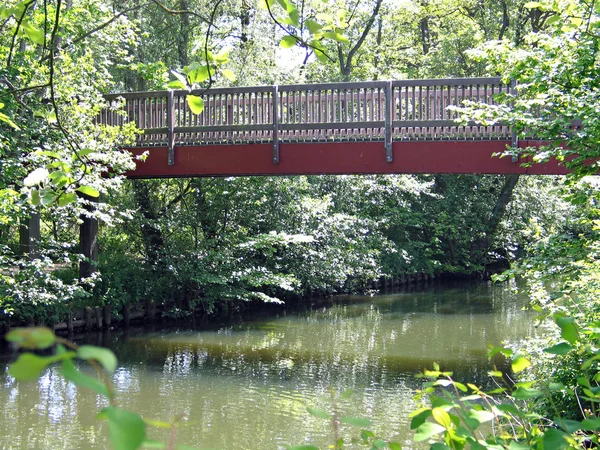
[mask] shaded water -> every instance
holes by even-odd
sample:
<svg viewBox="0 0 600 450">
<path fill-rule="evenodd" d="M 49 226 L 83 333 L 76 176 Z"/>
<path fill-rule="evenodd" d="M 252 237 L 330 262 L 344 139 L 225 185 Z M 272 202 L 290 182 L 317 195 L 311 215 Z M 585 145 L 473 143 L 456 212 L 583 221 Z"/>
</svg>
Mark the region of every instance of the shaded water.
<svg viewBox="0 0 600 450">
<path fill-rule="evenodd" d="M 438 285 L 421 290 L 373 297 L 342 297 L 336 304 L 305 312 L 208 331 L 166 331 L 129 337 L 114 333 L 110 345 L 119 357 L 120 366 L 114 376 L 120 406 L 139 412 L 146 418 L 168 420 L 176 416 L 186 417 L 178 433 L 178 442 L 201 448 L 230 449 L 274 449 L 293 444 L 313 443 L 324 447 L 333 440 L 330 423 L 307 414 L 306 406 L 339 411 L 340 415 L 368 417 L 374 421 L 371 430 L 384 439 L 394 439 L 411 449 L 408 414 L 416 408 L 412 396 L 421 383 L 413 375 L 437 361 L 443 369 L 454 370 L 455 378 L 486 383 L 485 374 L 490 366 L 486 358 L 487 344 L 519 340 L 534 333 L 532 316 L 522 310 L 525 300 L 512 294 L 508 285 L 470 284 L 451 287 Z M 103 400 L 64 381 L 55 370 L 50 369 L 37 383 L 17 383 L 4 372 L 1 376 L 0 444 L 2 449 L 108 449 L 102 422 L 94 418 Z M 351 388 L 354 394 L 346 399 L 332 400 L 331 392 L 340 392 Z M 346 438 L 357 436 L 361 430 L 342 425 L 341 435 Z M 151 430 L 151 437 L 168 440 L 168 432 Z"/>
</svg>

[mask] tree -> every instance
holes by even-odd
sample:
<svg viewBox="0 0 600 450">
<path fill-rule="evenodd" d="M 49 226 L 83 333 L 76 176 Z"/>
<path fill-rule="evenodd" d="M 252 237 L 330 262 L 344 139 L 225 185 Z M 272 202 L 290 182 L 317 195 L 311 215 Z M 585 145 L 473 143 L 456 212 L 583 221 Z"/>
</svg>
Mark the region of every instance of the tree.
<svg viewBox="0 0 600 450">
<path fill-rule="evenodd" d="M 600 36 L 600 17 L 596 5 L 592 3 L 565 1 L 559 5 L 531 2 L 526 5 L 535 15 L 548 17 L 546 21 L 547 30 L 530 33 L 525 39 L 529 46 L 520 48 L 505 40 L 492 42 L 473 52 L 474 57 L 487 61 L 488 70 L 502 74 L 505 81 L 515 80 L 517 87 L 515 93 L 506 95 L 501 106 L 483 109 L 473 105 L 464 110 L 466 117 L 488 122 L 501 121 L 511 124 L 521 137 L 534 136 L 548 144 L 525 150 L 522 154 L 533 156 L 535 162 L 546 161 L 552 157 L 566 165 L 578 178 L 598 171 L 597 159 L 599 151 L 597 143 L 600 135 L 599 122 L 596 111 L 600 103 L 599 90 L 598 40 Z"/>
</svg>

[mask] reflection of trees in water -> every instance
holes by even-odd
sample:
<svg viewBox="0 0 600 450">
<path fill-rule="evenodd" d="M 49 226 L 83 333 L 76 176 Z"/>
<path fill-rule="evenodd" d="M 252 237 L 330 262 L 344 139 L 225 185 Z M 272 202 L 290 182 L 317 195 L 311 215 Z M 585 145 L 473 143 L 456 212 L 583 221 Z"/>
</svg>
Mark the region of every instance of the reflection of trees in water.
<svg viewBox="0 0 600 450">
<path fill-rule="evenodd" d="M 166 419 L 184 412 L 195 425 L 181 429 L 182 441 L 215 448 L 270 448 L 303 442 L 307 436 L 313 436 L 312 442 L 326 444 L 330 431 L 326 422 L 309 417 L 305 410 L 306 404 L 330 409 L 329 388 L 341 391 L 352 387 L 356 392 L 349 402 L 338 406 L 349 415 L 375 418 L 374 429 L 390 439 L 401 428 L 401 441 L 408 436 L 406 415 L 414 408 L 412 395 L 421 382 L 413 374 L 438 362 L 444 370 L 453 370 L 455 379 L 488 383 L 486 373 L 490 367 L 486 357 L 486 344 L 499 336 L 513 333 L 513 339 L 528 333 L 532 325 L 508 291 L 486 286 L 479 288 L 404 293 L 367 298 L 350 297 L 340 304 L 264 322 L 223 328 L 215 332 L 158 333 L 130 338 L 117 332 L 111 337 L 121 365 L 114 377 L 121 404 L 150 418 Z M 10 433 L 22 448 L 64 448 L 54 442 L 58 434 L 66 442 L 77 442 L 70 448 L 104 448 L 104 437 L 98 434 L 100 425 L 95 418 L 99 402 L 95 395 L 77 391 L 53 372 L 31 388 L 7 380 L 0 397 L 4 404 L 0 438 Z M 31 423 L 35 423 L 37 443 L 28 442 Z M 94 344 L 107 341 L 107 337 L 94 334 L 87 337 Z"/>
</svg>

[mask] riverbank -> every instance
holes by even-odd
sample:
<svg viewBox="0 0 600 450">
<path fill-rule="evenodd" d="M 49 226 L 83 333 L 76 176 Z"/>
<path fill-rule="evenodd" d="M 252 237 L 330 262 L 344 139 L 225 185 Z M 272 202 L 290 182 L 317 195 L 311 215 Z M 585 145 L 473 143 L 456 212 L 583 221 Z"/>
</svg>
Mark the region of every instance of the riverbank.
<svg viewBox="0 0 600 450">
<path fill-rule="evenodd" d="M 68 311 L 64 320 L 50 323 L 21 322 L 13 323 L 9 321 L 2 331 L 2 335 L 13 327 L 22 326 L 46 326 L 58 334 L 73 335 L 74 332 L 128 328 L 133 325 L 163 323 L 181 323 L 199 321 L 219 321 L 239 313 L 260 310 L 277 312 L 285 309 L 296 310 L 330 298 L 333 294 L 319 291 L 315 291 L 308 297 L 287 294 L 283 296 L 281 304 L 258 301 L 237 301 L 233 300 L 210 305 L 210 309 L 202 302 L 160 302 L 153 300 L 116 306 L 109 305 L 74 308 Z M 387 277 L 374 280 L 360 290 L 364 293 L 372 294 L 380 292 L 384 293 L 431 283 L 442 279 L 429 274 L 408 274 L 395 277 Z M 335 294 L 343 295 L 348 293 Z"/>
</svg>

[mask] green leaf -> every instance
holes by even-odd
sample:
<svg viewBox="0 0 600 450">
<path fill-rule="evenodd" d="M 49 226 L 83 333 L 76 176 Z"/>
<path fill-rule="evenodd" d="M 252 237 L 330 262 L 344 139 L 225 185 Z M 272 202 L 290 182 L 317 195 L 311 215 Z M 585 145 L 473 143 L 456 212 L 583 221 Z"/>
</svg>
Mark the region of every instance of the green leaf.
<svg viewBox="0 0 600 450">
<path fill-rule="evenodd" d="M 9 116 L 3 113 L 0 113 L 0 121 L 7 123 L 10 126 L 16 130 L 20 130 L 20 128 L 13 122 Z M 0 108 L 1 110 L 4 106 L 4 103 L 1 103 L 0 101 Z"/>
<path fill-rule="evenodd" d="M 205 66 L 200 66 L 192 70 L 187 74 L 190 84 L 197 83 L 201 83 L 209 79 L 212 73 L 212 72 L 207 65 L 203 65 Z"/>
<path fill-rule="evenodd" d="M 183 90 L 187 89 L 187 86 L 182 81 L 178 80 L 175 80 L 168 83 L 167 86 L 170 89 L 179 89 Z"/>
<path fill-rule="evenodd" d="M 308 19 L 304 21 L 305 28 L 306 27 L 307 28 L 310 34 L 314 34 L 321 30 L 322 29 L 322 25 L 315 21 L 310 19 Z"/>
<path fill-rule="evenodd" d="M 221 71 L 222 75 L 230 81 L 234 82 L 236 79 L 236 77 L 233 71 L 229 69 L 224 69 L 222 70 Z"/>
<path fill-rule="evenodd" d="M 452 450 L 451 448 L 446 445 L 442 443 L 436 442 L 437 443 L 433 443 L 430 447 L 430 450 Z M 472 447 L 471 447 L 472 449 L 474 448 Z"/>
<path fill-rule="evenodd" d="M 88 360 L 94 360 L 100 363 L 104 368 L 107 372 L 112 373 L 116 370 L 117 364 L 117 358 L 111 350 L 104 348 L 94 346 L 84 345 L 80 346 L 77 352 L 77 357 L 81 359 Z"/>
<path fill-rule="evenodd" d="M 547 428 L 544 433 L 543 442 L 543 448 L 548 449 L 557 450 L 570 448 L 569 442 L 565 433 L 559 430 L 551 428 Z"/>
<path fill-rule="evenodd" d="M 229 58 L 230 48 L 223 48 L 218 54 L 214 56 L 214 61 L 218 64 L 223 64 L 228 62 Z"/>
<path fill-rule="evenodd" d="M 298 41 L 299 40 L 295 37 L 290 35 L 288 35 L 284 37 L 280 40 L 279 47 L 286 49 L 288 49 L 294 47 Z"/>
<path fill-rule="evenodd" d="M 66 379 L 76 384 L 77 386 L 89 389 L 105 397 L 109 398 L 110 396 L 108 389 L 102 382 L 97 379 L 84 374 L 78 370 L 72 360 L 63 360 L 60 372 L 64 377 Z"/>
<path fill-rule="evenodd" d="M 311 407 L 307 407 L 307 409 L 308 413 L 315 417 L 321 418 L 324 419 L 329 419 L 331 418 L 330 414 L 323 410 L 316 408 Z"/>
<path fill-rule="evenodd" d="M 324 51 L 318 48 L 314 48 L 314 53 L 316 57 L 320 62 L 324 62 L 325 63 L 329 61 L 329 59 Z"/>
<path fill-rule="evenodd" d="M 548 348 L 544 348 L 544 352 L 551 354 L 559 355 L 563 355 L 568 353 L 575 348 L 567 343 L 563 342 Z"/>
<path fill-rule="evenodd" d="M 177 79 L 184 87 L 181 89 L 187 89 L 188 85 L 187 78 L 186 76 L 176 71 L 172 70 L 171 72 Z"/>
<path fill-rule="evenodd" d="M 529 399 L 536 398 L 542 395 L 542 392 L 538 390 L 530 388 L 518 387 L 512 394 L 513 397 L 520 400 L 524 400 Z"/>
<path fill-rule="evenodd" d="M 53 345 L 56 341 L 56 337 L 50 329 L 43 327 L 32 327 L 28 328 L 16 328 L 8 332 L 5 337 L 7 341 L 15 344 L 20 347 L 28 349 L 45 349 Z"/>
<path fill-rule="evenodd" d="M 370 426 L 372 422 L 368 419 L 364 418 L 353 417 L 349 417 L 345 416 L 347 417 L 341 417 L 340 420 L 343 423 L 359 427 L 366 427 Z"/>
<path fill-rule="evenodd" d="M 34 153 L 41 156 L 46 156 L 51 158 L 54 159 L 60 159 L 60 155 L 56 152 L 50 151 L 43 151 L 39 150 Z"/>
<path fill-rule="evenodd" d="M 558 313 L 554 315 L 555 322 L 561 329 L 561 337 L 571 344 L 573 344 L 578 340 L 579 334 L 576 326 L 574 322 L 574 317 L 569 317 Z"/>
<path fill-rule="evenodd" d="M 389 449 L 392 450 L 402 450 L 402 447 L 400 443 L 396 442 L 389 442 L 388 445 Z"/>
<path fill-rule="evenodd" d="M 442 408 L 433 408 L 432 411 L 432 415 L 433 419 L 445 428 L 447 429 L 451 428 L 452 424 L 452 421 L 447 411 L 446 411 Z"/>
<path fill-rule="evenodd" d="M 53 190 L 49 189 L 44 189 L 40 192 L 40 196 L 41 204 L 44 205 L 48 205 L 53 203 L 56 201 L 57 195 Z"/>
<path fill-rule="evenodd" d="M 337 42 L 344 43 L 348 43 L 349 41 L 347 37 L 339 33 L 333 32 L 325 32 L 323 36 L 327 39 L 333 40 Z"/>
<path fill-rule="evenodd" d="M 505 413 L 510 414 L 517 416 L 519 416 L 521 412 L 515 405 L 506 403 L 503 403 L 496 405 L 497 409 Z"/>
<path fill-rule="evenodd" d="M 528 9 L 542 8 L 544 6 L 539 2 L 531 1 L 533 2 L 529 2 L 525 3 L 524 7 Z"/>
<path fill-rule="evenodd" d="M 95 198 L 99 197 L 100 193 L 94 188 L 89 186 L 79 186 L 76 190 L 81 193 L 90 197 L 94 197 Z"/>
<path fill-rule="evenodd" d="M 51 364 L 71 358 L 75 356 L 75 352 L 66 352 L 62 354 L 46 357 L 41 357 L 31 353 L 25 353 L 19 356 L 19 357 L 15 363 L 11 364 L 8 371 L 9 375 L 21 381 L 28 381 L 37 379 L 42 371 Z"/>
<path fill-rule="evenodd" d="M 558 417 L 554 419 L 554 422 L 558 425 L 565 431 L 568 433 L 572 434 L 582 429 L 582 425 L 581 422 L 573 420 L 565 419 L 563 419 Z"/>
<path fill-rule="evenodd" d="M 194 114 L 201 114 L 204 109 L 204 104 L 203 99 L 199 97 L 194 95 L 189 94 L 191 95 L 187 95 L 186 100 L 188 104 L 189 107 Z"/>
<path fill-rule="evenodd" d="M 410 425 L 410 429 L 413 430 L 417 428 L 427 420 L 432 414 L 431 409 L 425 409 L 412 417 Z"/>
<path fill-rule="evenodd" d="M 494 419 L 495 415 L 491 412 L 486 410 L 482 410 L 480 411 L 472 409 L 468 413 L 470 417 L 476 420 L 481 424 L 484 423 L 488 422 Z"/>
<path fill-rule="evenodd" d="M 21 29 L 22 29 L 26 37 L 34 43 L 39 45 L 43 45 L 45 41 L 45 35 L 43 30 L 35 27 L 31 23 L 27 22 L 28 23 L 22 23 Z"/>
<path fill-rule="evenodd" d="M 592 419 L 586 419 L 581 422 L 581 425 L 584 430 L 595 431 L 600 430 L 600 418 L 596 418 Z"/>
<path fill-rule="evenodd" d="M 64 193 L 58 197 L 58 205 L 61 206 L 65 206 L 67 205 L 75 202 L 77 198 L 76 194 L 72 192 L 68 192 L 70 193 Z"/>
<path fill-rule="evenodd" d="M 30 197 L 32 205 L 37 206 L 39 206 L 41 202 L 39 191 L 36 189 L 32 189 L 30 193 Z"/>
<path fill-rule="evenodd" d="M 521 355 L 515 355 L 512 360 L 511 364 L 512 370 L 514 373 L 518 373 L 524 370 L 531 365 L 531 363 L 528 359 Z"/>
<path fill-rule="evenodd" d="M 445 428 L 440 425 L 429 422 L 425 422 L 419 426 L 416 431 L 414 438 L 415 442 L 420 442 L 429 439 L 435 435 L 445 431 Z"/>
<path fill-rule="evenodd" d="M 368 430 L 361 430 L 361 439 L 365 441 L 366 441 L 375 437 L 375 434 L 372 432 Z"/>
<path fill-rule="evenodd" d="M 116 407 L 106 407 L 101 411 L 100 416 L 108 420 L 109 438 L 113 446 L 114 450 L 137 450 L 145 440 L 146 434 L 146 424 L 139 415 L 127 411 Z"/>
<path fill-rule="evenodd" d="M 307 444 L 309 445 L 301 445 L 288 447 L 287 450 L 319 450 L 319 447 L 313 445 Z"/>
</svg>

